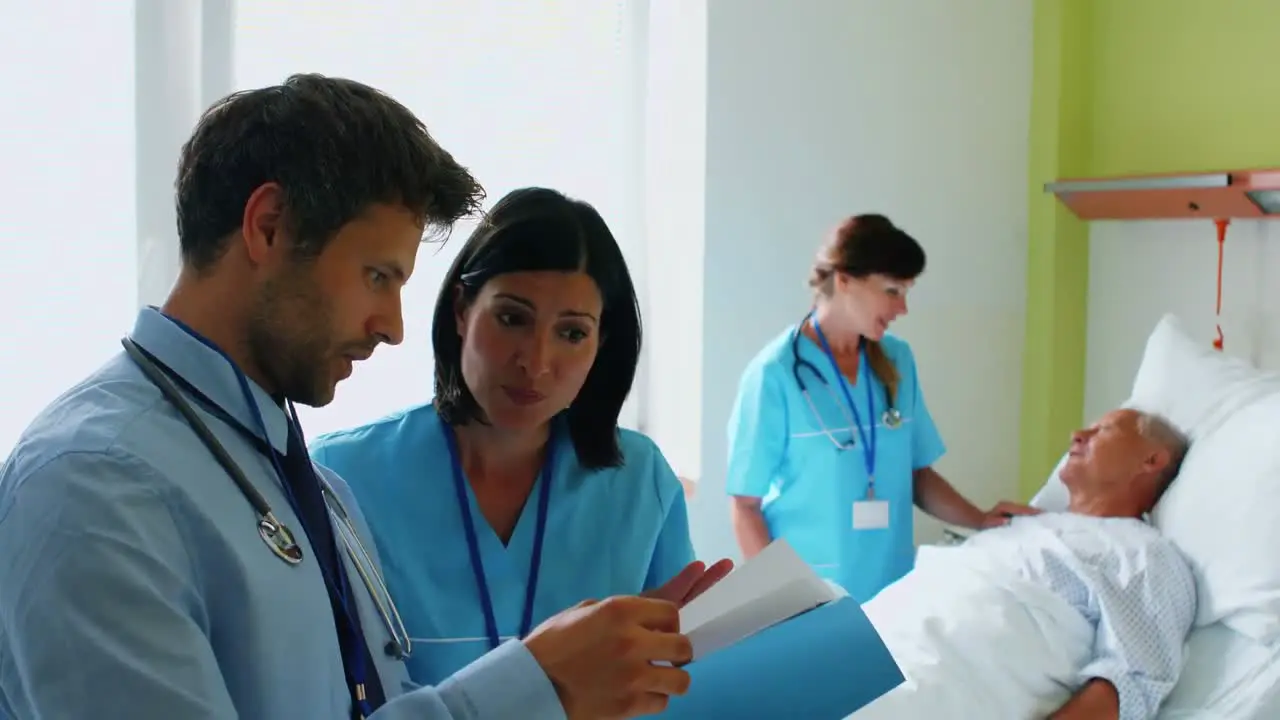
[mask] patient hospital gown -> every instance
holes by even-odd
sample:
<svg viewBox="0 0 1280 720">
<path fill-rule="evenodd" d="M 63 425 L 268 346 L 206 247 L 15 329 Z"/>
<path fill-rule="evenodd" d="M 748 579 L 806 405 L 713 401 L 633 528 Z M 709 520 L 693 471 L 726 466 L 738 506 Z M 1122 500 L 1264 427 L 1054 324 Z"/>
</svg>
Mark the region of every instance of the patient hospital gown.
<svg viewBox="0 0 1280 720">
<path fill-rule="evenodd" d="M 981 554 L 1052 590 L 1075 608 L 1096 628 L 1092 659 L 1080 672 L 1080 686 L 1093 678 L 1107 679 L 1118 689 L 1121 720 L 1154 718 L 1176 683 L 1182 669 L 1184 644 L 1196 614 L 1196 586 L 1190 566 L 1180 551 L 1149 524 L 1130 518 L 1099 518 L 1068 513 L 1049 513 L 1013 519 L 1007 526 L 978 533 L 965 542 L 964 551 Z"/>
</svg>

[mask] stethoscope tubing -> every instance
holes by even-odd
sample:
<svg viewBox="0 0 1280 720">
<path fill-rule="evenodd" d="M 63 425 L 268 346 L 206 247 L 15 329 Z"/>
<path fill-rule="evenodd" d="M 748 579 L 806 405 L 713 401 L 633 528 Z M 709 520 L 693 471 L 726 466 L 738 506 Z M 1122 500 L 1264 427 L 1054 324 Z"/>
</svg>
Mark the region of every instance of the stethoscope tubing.
<svg viewBox="0 0 1280 720">
<path fill-rule="evenodd" d="M 410 657 L 412 642 L 385 581 L 356 530 L 347 509 L 328 482 L 317 475 L 329 514 L 337 521 L 339 535 L 391 638 L 385 651 L 399 659 Z M 261 522 L 268 522 L 279 529 L 286 526 L 277 519 L 268 501 L 250 480 L 174 383 L 131 338 L 123 338 L 122 343 L 126 352 L 143 373 L 161 392 L 173 407 L 177 409 L 252 506 Z"/>
</svg>

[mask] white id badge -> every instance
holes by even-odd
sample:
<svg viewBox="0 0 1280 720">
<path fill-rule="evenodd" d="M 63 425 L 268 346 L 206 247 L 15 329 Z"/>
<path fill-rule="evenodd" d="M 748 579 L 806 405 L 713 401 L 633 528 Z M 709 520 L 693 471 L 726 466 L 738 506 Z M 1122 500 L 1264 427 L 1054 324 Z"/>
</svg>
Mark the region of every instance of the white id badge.
<svg viewBox="0 0 1280 720">
<path fill-rule="evenodd" d="M 853 503 L 852 526 L 856 530 L 883 529 L 889 527 L 889 502 L 884 500 L 871 499 L 869 500 L 857 501 Z"/>
</svg>

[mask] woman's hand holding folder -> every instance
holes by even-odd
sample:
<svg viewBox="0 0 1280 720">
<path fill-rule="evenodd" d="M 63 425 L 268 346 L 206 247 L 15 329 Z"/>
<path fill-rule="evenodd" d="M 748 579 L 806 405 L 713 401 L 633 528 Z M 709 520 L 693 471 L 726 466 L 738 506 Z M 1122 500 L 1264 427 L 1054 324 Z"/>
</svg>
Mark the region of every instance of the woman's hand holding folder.
<svg viewBox="0 0 1280 720">
<path fill-rule="evenodd" d="M 586 601 L 545 621 L 524 640 L 525 645 L 549 677 L 560 698 L 569 720 L 617 720 L 659 713 L 666 708 L 670 696 L 685 694 L 689 685 L 689 674 L 679 667 L 691 661 L 693 652 L 689 639 L 680 633 L 679 605 L 671 601 L 645 597 L 621 596 L 599 601 Z"/>
</svg>

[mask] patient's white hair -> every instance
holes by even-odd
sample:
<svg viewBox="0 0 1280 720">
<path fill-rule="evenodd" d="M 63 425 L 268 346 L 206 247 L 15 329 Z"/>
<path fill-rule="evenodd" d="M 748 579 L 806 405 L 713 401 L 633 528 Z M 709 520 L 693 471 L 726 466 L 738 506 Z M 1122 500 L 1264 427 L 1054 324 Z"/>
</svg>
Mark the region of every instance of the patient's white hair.
<svg viewBox="0 0 1280 720">
<path fill-rule="evenodd" d="M 1136 411 L 1138 413 L 1137 428 L 1140 434 L 1148 440 L 1157 444 L 1167 452 L 1169 457 L 1168 463 L 1160 475 L 1161 484 L 1160 489 L 1161 493 L 1166 489 L 1177 475 L 1190 444 L 1187 436 L 1164 417 L 1156 413 Z"/>
</svg>

